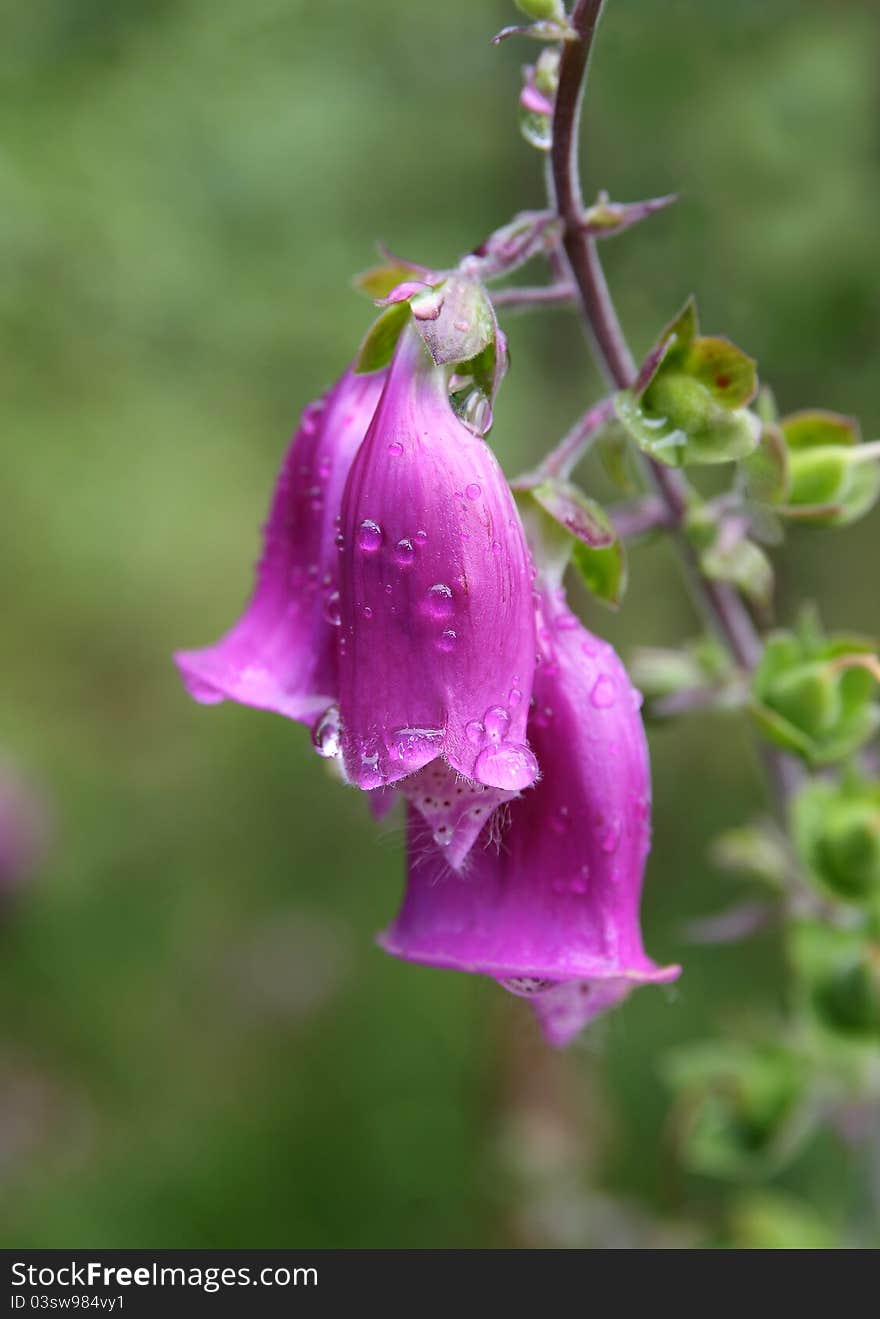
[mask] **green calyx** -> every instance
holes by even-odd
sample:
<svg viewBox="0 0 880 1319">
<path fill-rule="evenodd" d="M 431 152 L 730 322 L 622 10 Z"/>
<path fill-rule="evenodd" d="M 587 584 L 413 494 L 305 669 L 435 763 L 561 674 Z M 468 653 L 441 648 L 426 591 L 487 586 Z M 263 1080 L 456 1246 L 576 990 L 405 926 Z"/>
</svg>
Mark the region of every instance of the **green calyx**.
<svg viewBox="0 0 880 1319">
<path fill-rule="evenodd" d="M 826 639 L 812 624 L 803 623 L 797 634 L 781 632 L 770 635 L 753 677 L 751 712 L 761 731 L 770 740 L 815 766 L 842 761 L 872 736 L 880 723 L 880 711 L 875 698 L 880 665 L 871 643 L 858 638 L 835 636 Z"/>
<path fill-rule="evenodd" d="M 668 1070 L 671 1083 L 680 1094 L 685 1117 L 680 1134 L 682 1160 L 693 1171 L 736 1181 L 765 1176 L 777 1170 L 794 1154 L 809 1130 L 807 1103 L 807 1070 L 803 1059 L 791 1051 L 767 1042 L 700 1045 L 675 1056 Z"/>
<path fill-rule="evenodd" d="M 866 1041 L 880 1036 L 880 947 L 862 932 L 840 929 L 815 921 L 804 921 L 790 931 L 790 952 L 802 985 L 802 992 L 808 1009 L 815 1021 L 824 1029 L 845 1038 Z"/>
<path fill-rule="evenodd" d="M 762 432 L 759 420 L 746 408 L 757 392 L 756 363 L 726 338 L 700 336 L 695 305 L 691 300 L 660 336 L 635 386 L 617 396 L 617 415 L 642 450 L 658 461 L 671 466 L 716 464 L 745 459 L 755 448 Z"/>
<path fill-rule="evenodd" d="M 792 812 L 794 838 L 800 859 L 808 876 L 821 889 L 834 898 L 852 903 L 874 902 L 880 895 L 880 784 L 851 780 L 841 784 L 818 782 L 807 785 L 795 799 Z"/>
</svg>

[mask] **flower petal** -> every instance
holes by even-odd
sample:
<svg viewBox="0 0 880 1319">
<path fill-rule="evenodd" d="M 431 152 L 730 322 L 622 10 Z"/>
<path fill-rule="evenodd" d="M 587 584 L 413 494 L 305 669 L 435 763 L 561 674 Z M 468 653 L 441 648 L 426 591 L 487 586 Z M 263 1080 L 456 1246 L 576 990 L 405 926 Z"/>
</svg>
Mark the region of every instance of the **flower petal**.
<svg viewBox="0 0 880 1319">
<path fill-rule="evenodd" d="M 542 780 L 509 806 L 510 822 L 497 846 L 475 847 L 463 877 L 448 870 L 436 848 L 426 847 L 427 829 L 411 808 L 408 888 L 401 913 L 381 941 L 385 949 L 405 959 L 492 976 L 516 994 L 532 997 L 541 1024 L 552 1044 L 566 1043 L 591 1017 L 622 999 L 637 984 L 674 980 L 680 968 L 656 966 L 644 952 L 639 925 L 641 884 L 650 841 L 650 788 L 647 750 L 636 695 L 614 650 L 588 633 L 555 595 L 545 593 L 542 604 L 541 659 L 535 675 L 535 701 L 528 731 L 542 767 Z"/>
<path fill-rule="evenodd" d="M 207 704 L 227 699 L 270 710 L 310 724 L 337 698 L 338 552 L 335 541 L 342 490 L 355 452 L 364 437 L 384 383 L 385 372 L 357 375 L 349 370 L 325 397 L 307 407 L 281 468 L 264 534 L 264 551 L 257 570 L 255 590 L 242 617 L 218 643 L 205 649 L 180 652 L 174 656 L 188 691 L 196 701 Z"/>
<path fill-rule="evenodd" d="M 525 739 L 535 648 L 531 566 L 519 517 L 510 491 L 491 449 L 458 420 L 449 403 L 444 369 L 435 367 L 411 325 L 402 334 L 375 417 L 353 464 L 343 499 L 343 567 L 341 576 L 340 703 L 345 764 L 349 780 L 366 789 L 403 779 L 441 756 L 457 772 L 481 784 L 516 793 L 534 780 L 538 767 Z"/>
</svg>

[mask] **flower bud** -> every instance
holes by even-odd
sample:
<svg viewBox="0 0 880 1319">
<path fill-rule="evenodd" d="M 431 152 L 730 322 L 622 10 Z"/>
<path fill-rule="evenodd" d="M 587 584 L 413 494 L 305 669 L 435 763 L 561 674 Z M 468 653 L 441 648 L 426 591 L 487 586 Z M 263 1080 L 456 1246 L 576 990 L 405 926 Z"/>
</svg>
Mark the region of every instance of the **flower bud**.
<svg viewBox="0 0 880 1319">
<path fill-rule="evenodd" d="M 841 785 L 825 782 L 810 783 L 800 792 L 793 805 L 793 831 L 799 856 L 808 874 L 824 890 L 836 898 L 855 903 L 870 900 L 880 893 L 880 785 L 856 781 L 848 781 Z"/>
<path fill-rule="evenodd" d="M 854 1039 L 874 1038 L 880 1035 L 880 947 L 861 932 L 842 929 L 812 921 L 803 921 L 790 933 L 790 945 L 793 959 L 802 981 L 808 1006 L 818 1021 L 825 1029 L 842 1036 Z"/>
<path fill-rule="evenodd" d="M 514 0 L 517 8 L 526 16 L 536 21 L 562 22 L 565 18 L 565 11 L 562 0 Z"/>
</svg>

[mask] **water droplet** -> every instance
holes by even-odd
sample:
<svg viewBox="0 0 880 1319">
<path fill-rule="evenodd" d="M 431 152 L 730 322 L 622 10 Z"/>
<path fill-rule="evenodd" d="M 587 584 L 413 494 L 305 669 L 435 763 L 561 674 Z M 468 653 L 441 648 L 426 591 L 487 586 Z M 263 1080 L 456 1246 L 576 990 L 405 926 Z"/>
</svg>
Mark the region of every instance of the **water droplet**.
<svg viewBox="0 0 880 1319">
<path fill-rule="evenodd" d="M 483 721 L 486 733 L 490 741 L 497 743 L 503 742 L 507 735 L 510 725 L 510 714 L 506 708 L 499 706 L 494 706 L 486 710 L 483 717 Z"/>
<path fill-rule="evenodd" d="M 443 653 L 449 653 L 454 649 L 457 642 L 457 634 L 455 630 L 446 628 L 436 640 L 436 648 Z"/>
<path fill-rule="evenodd" d="M 373 615 L 373 611 L 371 607 L 366 605 L 362 607 L 361 613 L 364 619 L 368 620 L 372 619 Z"/>
<path fill-rule="evenodd" d="M 405 727 L 397 729 L 392 735 L 393 754 L 403 765 L 417 761 L 424 763 L 426 756 L 432 760 L 438 752 L 438 743 L 442 741 L 444 729 L 437 727 Z"/>
<path fill-rule="evenodd" d="M 341 622 L 340 599 L 340 594 L 338 590 L 332 590 L 325 597 L 323 607 L 323 616 L 326 621 L 333 626 L 339 626 Z"/>
<path fill-rule="evenodd" d="M 389 583 L 384 586 L 385 593 L 390 595 L 393 591 L 393 587 L 391 583 Z"/>
<path fill-rule="evenodd" d="M 515 687 L 509 692 L 508 699 L 508 704 L 511 709 L 517 708 L 520 704 L 523 698 L 523 693 L 519 688 Z"/>
<path fill-rule="evenodd" d="M 364 751 L 361 755 L 361 762 L 359 780 L 359 786 L 364 789 L 369 790 L 383 785 L 384 780 L 379 768 L 379 755 L 377 751 L 368 752 Z"/>
<path fill-rule="evenodd" d="M 424 544 L 428 538 L 428 533 L 424 530 L 417 530 L 413 537 L 414 541 L 420 544 Z"/>
<path fill-rule="evenodd" d="M 606 674 L 601 674 L 597 679 L 592 689 L 590 699 L 594 707 L 601 709 L 609 708 L 614 705 L 616 697 L 613 681 Z"/>
<path fill-rule="evenodd" d="M 465 492 L 469 500 L 474 501 L 480 497 L 481 493 L 481 488 L 479 484 L 475 483 L 471 483 L 466 486 L 466 490 Z"/>
<path fill-rule="evenodd" d="M 502 549 L 501 543 L 497 541 L 493 541 L 491 548 L 493 553 L 497 555 L 501 553 Z"/>
<path fill-rule="evenodd" d="M 610 854 L 616 851 L 620 843 L 621 835 L 621 826 L 619 820 L 616 820 L 601 830 L 599 840 L 600 846 L 603 852 Z"/>
<path fill-rule="evenodd" d="M 368 554 L 374 554 L 381 548 L 383 537 L 381 526 L 371 519 L 365 519 L 361 522 L 358 532 L 358 545 L 361 551 Z"/>
<path fill-rule="evenodd" d="M 440 620 L 450 618 L 454 609 L 454 597 L 452 589 L 449 585 L 442 583 L 437 583 L 428 588 L 425 608 L 430 617 Z"/>
<path fill-rule="evenodd" d="M 491 403 L 488 398 L 480 389 L 474 388 L 467 393 L 464 397 L 457 400 L 456 409 L 460 418 L 467 428 L 479 436 L 485 435 L 492 425 L 493 415 Z"/>
<path fill-rule="evenodd" d="M 404 538 L 397 542 L 393 554 L 394 561 L 401 567 L 408 567 L 413 563 L 415 555 L 415 549 L 412 540 Z"/>
<path fill-rule="evenodd" d="M 400 456 L 403 452 L 403 446 L 400 442 L 395 441 L 388 443 L 387 450 L 390 456 Z"/>
<path fill-rule="evenodd" d="M 471 744 L 477 747 L 482 747 L 486 740 L 486 732 L 485 725 L 479 721 L 474 720 L 467 723 L 465 730 L 467 737 Z"/>
<path fill-rule="evenodd" d="M 578 620 L 574 614 L 570 612 L 566 612 L 558 617 L 556 625 L 559 631 L 571 630 L 579 626 Z"/>
<path fill-rule="evenodd" d="M 538 764 L 532 752 L 524 745 L 512 743 L 501 743 L 488 746 L 481 751 L 475 763 L 474 772 L 477 781 L 490 786 L 495 786 L 512 791 L 519 791 L 529 786 L 538 774 Z"/>
<path fill-rule="evenodd" d="M 335 537 L 335 543 L 337 548 L 340 552 L 344 549 L 345 543 L 345 539 L 343 533 L 339 532 Z"/>
<path fill-rule="evenodd" d="M 339 758 L 341 754 L 341 735 L 342 729 L 339 708 L 335 705 L 331 705 L 319 719 L 312 732 L 312 739 L 315 750 L 321 756 L 325 758 Z"/>
</svg>

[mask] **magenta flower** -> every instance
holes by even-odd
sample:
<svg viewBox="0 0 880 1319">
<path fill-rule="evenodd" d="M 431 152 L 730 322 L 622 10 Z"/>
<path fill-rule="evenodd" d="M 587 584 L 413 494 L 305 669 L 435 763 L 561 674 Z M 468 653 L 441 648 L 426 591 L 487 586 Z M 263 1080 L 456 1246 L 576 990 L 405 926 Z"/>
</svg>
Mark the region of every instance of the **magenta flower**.
<svg viewBox="0 0 880 1319">
<path fill-rule="evenodd" d="M 492 976 L 513 993 L 530 997 L 547 1038 L 555 1045 L 566 1045 L 591 1018 L 624 998 L 636 985 L 670 981 L 679 975 L 679 967 L 658 968 L 644 953 L 639 924 L 640 892 L 650 841 L 650 782 L 647 749 L 635 691 L 613 649 L 590 634 L 566 608 L 560 592 L 546 590 L 540 607 L 542 656 L 536 672 L 529 735 L 543 772 L 540 782 L 508 806 L 509 821 L 499 837 L 473 849 L 464 875 L 452 873 L 435 847 L 426 846 L 426 823 L 410 809 L 408 886 L 401 912 L 380 941 L 388 951 L 407 960 Z"/>
<path fill-rule="evenodd" d="M 404 780 L 402 789 L 430 817 L 439 842 L 475 836 L 498 801 L 513 796 L 533 782 L 539 769 L 526 741 L 526 723 L 535 659 L 535 631 L 530 560 L 514 500 L 490 447 L 457 418 L 449 400 L 446 369 L 434 365 L 413 323 L 402 333 L 375 416 L 354 461 L 342 501 L 341 635 L 339 660 L 341 736 L 346 776 L 365 790 Z M 431 764 L 430 778 L 410 777 Z"/>
<path fill-rule="evenodd" d="M 339 620 L 338 548 L 335 544 L 342 491 L 353 457 L 366 432 L 385 379 L 384 371 L 359 376 L 348 370 L 324 398 L 307 407 L 286 456 L 275 488 L 253 595 L 242 617 L 218 643 L 203 650 L 178 652 L 175 658 L 189 693 L 200 703 L 214 703 L 227 699 L 274 711 L 311 725 L 337 698 L 337 635 Z"/>
</svg>

